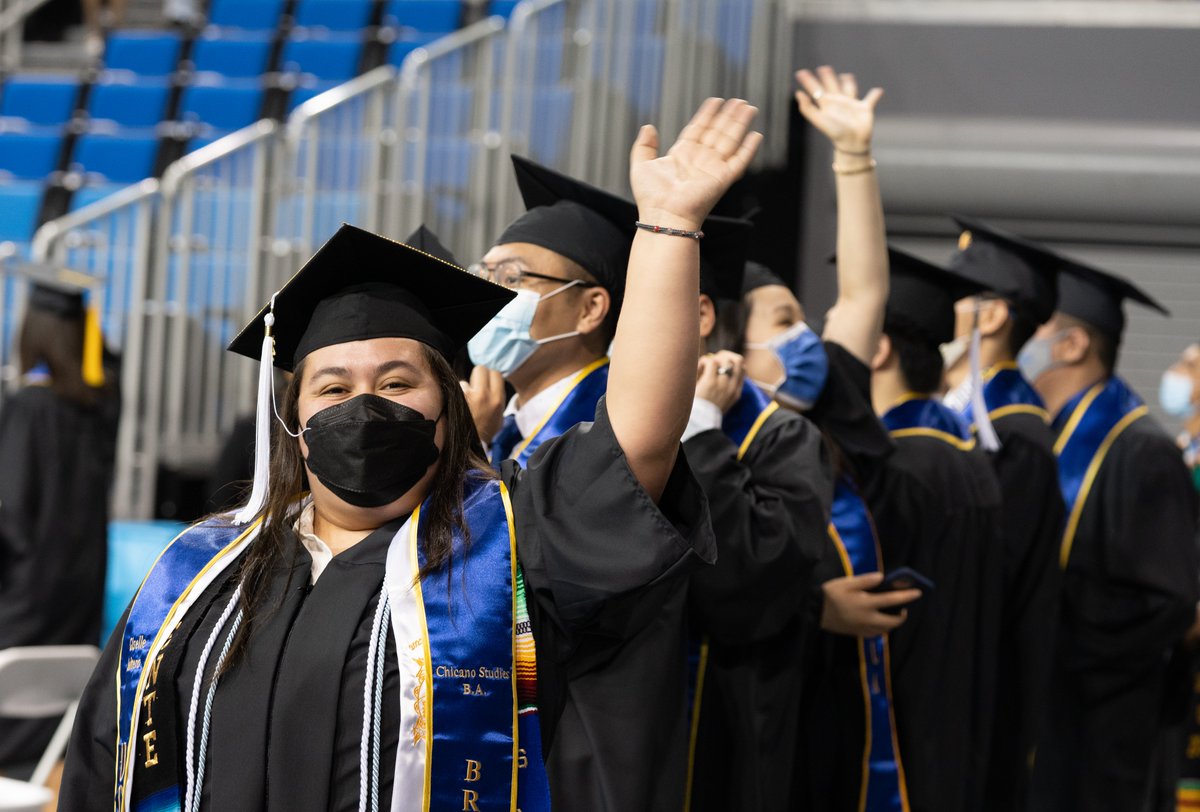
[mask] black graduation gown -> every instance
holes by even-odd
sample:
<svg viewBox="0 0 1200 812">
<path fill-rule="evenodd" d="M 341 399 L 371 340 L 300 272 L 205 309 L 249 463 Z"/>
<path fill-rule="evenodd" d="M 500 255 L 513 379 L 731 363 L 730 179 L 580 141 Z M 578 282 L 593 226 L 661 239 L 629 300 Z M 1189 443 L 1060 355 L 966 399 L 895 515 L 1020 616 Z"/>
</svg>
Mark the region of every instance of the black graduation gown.
<svg viewBox="0 0 1200 812">
<path fill-rule="evenodd" d="M 1031 788 L 1030 810 L 1138 810 L 1145 794 L 1164 702 L 1174 688 L 1168 684 L 1170 654 L 1195 619 L 1199 565 L 1196 543 L 1196 497 L 1177 446 L 1150 417 L 1143 417 L 1129 426 L 1111 446 L 1085 503 L 1063 580 L 1061 610 L 1046 718 L 1037 753 Z"/>
<path fill-rule="evenodd" d="M 889 635 L 896 728 L 913 812 L 956 812 L 981 808 L 990 747 L 1003 593 L 1002 509 L 999 485 L 982 450 L 963 451 L 940 439 L 921 435 L 900 437 L 883 475 L 870 478 L 866 498 L 874 514 L 887 570 L 908 566 L 933 580 L 936 588 L 909 607 L 907 621 Z"/>
<path fill-rule="evenodd" d="M 19 645 L 98 644 L 103 606 L 107 551 L 108 498 L 113 469 L 118 404 L 105 401 L 93 408 L 69 401 L 45 386 L 28 386 L 11 395 L 0 410 L 0 649 Z M 54 722 L 0 719 L 0 764 L 37 760 L 53 732 Z"/>
<path fill-rule="evenodd" d="M 775 810 L 784 808 L 790 795 L 798 725 L 805 606 L 813 569 L 823 552 L 833 485 L 827 452 L 816 426 L 794 412 L 778 409 L 770 415 L 740 461 L 734 444 L 720 429 L 700 433 L 683 444 L 689 461 L 709 501 L 718 552 L 717 565 L 696 570 L 690 580 L 689 606 L 692 638 L 708 638 L 708 654 L 697 726 L 691 798 L 691 810 Z"/>
<path fill-rule="evenodd" d="M 992 422 L 1002 447 L 989 456 L 998 479 L 1004 510 L 1003 540 L 1004 554 L 1004 604 L 1000 635 L 996 699 L 985 808 L 994 812 L 1024 810 L 1029 771 L 1048 690 L 1061 577 L 1058 562 L 1064 515 L 1051 430 L 1039 415 L 1018 412 L 1003 415 Z"/>
<path fill-rule="evenodd" d="M 664 705 L 676 704 L 683 718 L 683 685 L 666 685 L 654 676 L 672 661 L 662 646 L 673 630 L 653 628 L 664 602 L 679 600 L 692 562 L 714 558 L 707 506 L 682 454 L 657 507 L 636 482 L 614 437 L 602 401 L 594 424 L 582 424 L 539 448 L 526 471 L 506 463 L 501 474 L 510 490 L 532 625 L 538 649 L 539 709 L 548 761 L 574 755 L 572 775 L 550 774 L 555 809 L 622 810 L 667 808 L 648 797 L 667 750 L 661 730 L 645 721 L 664 718 Z M 263 620 L 243 659 L 221 679 L 213 709 L 204 808 L 216 810 L 356 810 L 365 654 L 393 526 L 382 529 L 334 559 L 313 588 L 308 587 L 309 555 L 296 543 L 291 564 L 272 574 L 269 594 L 282 597 L 280 608 Z M 61 798 L 65 810 L 111 809 L 115 715 L 112 685 L 120 654 L 120 636 L 113 636 L 85 693 L 68 751 Z M 217 580 L 177 629 L 167 650 L 177 652 L 174 667 L 165 659 L 174 696 L 158 698 L 154 711 L 159 739 L 178 742 L 174 752 L 181 753 L 191 682 L 201 649 L 232 588 L 232 574 Z M 385 678 L 381 799 L 390 799 L 399 718 L 398 667 L 390 635 Z M 597 684 L 627 686 L 621 696 L 575 690 Z"/>
</svg>

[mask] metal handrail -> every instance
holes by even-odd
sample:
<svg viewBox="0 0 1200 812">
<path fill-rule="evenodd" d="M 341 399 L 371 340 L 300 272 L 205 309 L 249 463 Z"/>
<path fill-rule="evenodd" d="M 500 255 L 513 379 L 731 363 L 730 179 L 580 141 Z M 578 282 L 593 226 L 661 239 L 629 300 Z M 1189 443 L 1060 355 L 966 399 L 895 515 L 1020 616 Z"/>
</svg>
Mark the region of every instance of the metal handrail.
<svg viewBox="0 0 1200 812">
<path fill-rule="evenodd" d="M 123 188 L 92 203 L 47 222 L 38 228 L 34 235 L 31 246 L 31 256 L 35 261 L 42 262 L 49 260 L 49 253 L 53 246 L 54 241 L 67 232 L 77 229 L 127 206 L 154 195 L 160 190 L 160 182 L 153 178 L 148 178 Z"/>
<path fill-rule="evenodd" d="M 289 140 L 299 137 L 299 131 L 312 119 L 329 110 L 344 104 L 359 96 L 386 85 L 396 78 L 397 69 L 390 65 L 382 65 L 347 82 L 336 86 L 304 102 L 295 108 L 288 117 L 286 127 L 286 136 Z"/>
<path fill-rule="evenodd" d="M 280 124 L 270 119 L 261 119 L 180 158 L 167 166 L 163 173 L 161 189 L 164 196 L 174 194 L 182 181 L 199 170 L 251 144 L 269 137 L 278 130 Z"/>
<path fill-rule="evenodd" d="M 26 18 L 45 4 L 49 0 L 10 0 L 0 0 L 0 47 L 2 51 L 0 62 L 6 69 L 16 69 L 20 60 L 22 28 Z"/>
</svg>

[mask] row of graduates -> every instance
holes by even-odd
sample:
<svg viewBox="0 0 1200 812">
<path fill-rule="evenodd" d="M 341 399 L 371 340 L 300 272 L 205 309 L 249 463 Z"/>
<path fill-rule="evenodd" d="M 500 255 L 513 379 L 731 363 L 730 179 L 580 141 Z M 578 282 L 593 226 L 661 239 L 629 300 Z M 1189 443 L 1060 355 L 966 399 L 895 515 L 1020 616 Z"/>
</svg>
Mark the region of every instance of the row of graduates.
<svg viewBox="0 0 1200 812">
<path fill-rule="evenodd" d="M 801 113 L 832 141 L 838 198 L 837 299 L 818 338 L 789 288 L 767 270 L 744 263 L 749 223 L 706 215 L 754 153 L 747 105 L 707 103 L 662 158 L 653 131 L 641 132 L 630 161 L 635 204 L 518 158 L 513 161 L 527 209 L 467 276 L 428 232 L 399 245 L 345 226 L 274 298 L 231 348 L 264 362 L 258 416 L 260 457 L 249 505 L 188 530 L 167 549 L 117 628 L 82 703 L 63 781 L 63 808 L 314 809 L 411 809 L 1139 809 L 1167 678 L 1165 657 L 1196 614 L 1193 495 L 1178 455 L 1111 368 L 1131 286 L 974 221 L 950 270 L 888 248 L 870 145 L 878 90 L 860 97 L 850 74 L 799 72 Z M 967 375 L 944 404 L 941 345 L 977 330 L 985 383 Z M 271 439 L 270 362 L 293 373 Z M 898 566 L 925 576 L 925 590 L 871 591 Z M 476 367 L 459 383 L 448 363 L 465 345 Z M 1045 403 L 1011 362 L 1036 329 L 1026 365 Z"/>
</svg>

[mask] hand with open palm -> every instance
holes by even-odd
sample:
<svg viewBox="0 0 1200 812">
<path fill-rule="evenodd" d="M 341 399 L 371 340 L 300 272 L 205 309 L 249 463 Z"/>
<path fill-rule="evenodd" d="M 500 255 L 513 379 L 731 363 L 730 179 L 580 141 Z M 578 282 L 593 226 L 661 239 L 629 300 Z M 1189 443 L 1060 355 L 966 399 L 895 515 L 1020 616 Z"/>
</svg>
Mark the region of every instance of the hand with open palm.
<svg viewBox="0 0 1200 812">
<path fill-rule="evenodd" d="M 875 108 L 884 91 L 874 87 L 859 99 L 856 77 L 851 73 L 837 74 L 831 66 L 820 66 L 815 73 L 807 69 L 796 71 L 795 78 L 801 88 L 794 93 L 800 113 L 830 140 L 836 150 L 849 154 L 864 154 L 870 151 L 875 119 Z"/>
<path fill-rule="evenodd" d="M 658 131 L 651 125 L 642 127 L 631 150 L 630 161 L 630 181 L 641 221 L 657 225 L 696 231 L 716 203 L 747 168 L 762 139 L 761 134 L 748 129 L 758 110 L 743 100 L 710 98 L 705 101 L 666 153 L 660 156 Z"/>
</svg>

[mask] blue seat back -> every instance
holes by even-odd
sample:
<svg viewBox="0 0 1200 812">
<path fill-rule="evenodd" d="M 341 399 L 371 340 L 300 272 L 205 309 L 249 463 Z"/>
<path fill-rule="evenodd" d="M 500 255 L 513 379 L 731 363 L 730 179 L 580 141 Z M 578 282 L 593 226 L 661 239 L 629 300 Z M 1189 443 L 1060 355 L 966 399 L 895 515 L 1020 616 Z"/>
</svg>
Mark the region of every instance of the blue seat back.
<svg viewBox="0 0 1200 812">
<path fill-rule="evenodd" d="M 110 35 L 105 50 L 104 66 L 109 69 L 131 71 L 141 76 L 167 76 L 177 69 L 182 42 L 180 35 L 173 32 L 149 31 L 121 31 Z"/>
<path fill-rule="evenodd" d="M 170 87 L 166 79 L 139 79 L 133 82 L 103 78 L 92 87 L 87 108 L 90 118 L 112 121 L 123 127 L 151 127 L 163 120 L 169 99 Z"/>
<path fill-rule="evenodd" d="M 242 85 L 194 85 L 185 89 L 181 97 L 179 120 L 200 122 L 222 130 L 235 130 L 249 125 L 258 119 L 262 107 L 264 92 L 261 87 Z"/>
<path fill-rule="evenodd" d="M 382 22 L 383 26 L 410 28 L 421 32 L 444 33 L 454 31 L 461 25 L 462 5 L 458 0 L 389 0 L 383 13 Z"/>
<path fill-rule="evenodd" d="M 26 242 L 31 239 L 35 230 L 42 200 L 43 188 L 42 183 L 32 182 L 0 183 L 0 241 Z"/>
<path fill-rule="evenodd" d="M 362 49 L 361 37 L 356 36 L 320 38 L 289 39 L 284 47 L 281 59 L 281 69 L 286 72 L 311 74 L 320 79 L 345 81 L 357 75 Z"/>
<path fill-rule="evenodd" d="M 0 172 L 12 178 L 30 180 L 40 180 L 57 168 L 62 139 L 59 134 L 0 133 Z"/>
<path fill-rule="evenodd" d="M 270 69 L 272 34 L 255 32 L 239 32 L 235 34 L 204 34 L 194 41 L 191 59 L 196 71 L 216 73 L 227 77 L 244 78 L 257 77 Z"/>
<path fill-rule="evenodd" d="M 29 75 L 12 77 L 5 83 L 0 99 L 0 116 L 21 118 L 40 126 L 58 126 L 67 122 L 74 111 L 79 89 L 79 82 L 74 77 Z"/>
<path fill-rule="evenodd" d="M 298 27 L 313 27 L 346 32 L 360 31 L 369 24 L 374 4 L 372 0 L 300 0 L 295 10 L 295 22 Z"/>
<path fill-rule="evenodd" d="M 125 134 L 89 133 L 78 137 L 71 162 L 73 169 L 101 176 L 104 180 L 114 183 L 134 183 L 152 175 L 159 144 L 155 136 L 147 134 Z"/>
<path fill-rule="evenodd" d="M 284 6 L 284 0 L 212 0 L 209 12 L 209 24 L 215 26 L 260 31 L 273 31 L 277 29 Z"/>
</svg>

